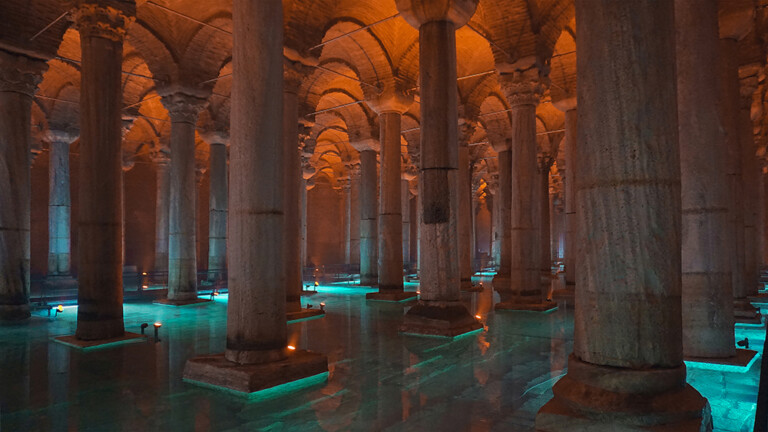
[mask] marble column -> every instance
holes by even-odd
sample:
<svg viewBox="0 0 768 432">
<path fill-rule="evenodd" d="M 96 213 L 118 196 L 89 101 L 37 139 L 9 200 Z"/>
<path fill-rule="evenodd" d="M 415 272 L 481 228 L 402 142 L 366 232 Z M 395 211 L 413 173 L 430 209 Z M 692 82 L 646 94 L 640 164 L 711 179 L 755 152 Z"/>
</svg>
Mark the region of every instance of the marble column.
<svg viewBox="0 0 768 432">
<path fill-rule="evenodd" d="M 367 100 L 367 104 L 378 114 L 380 130 L 379 135 L 380 151 L 379 202 L 377 226 L 378 230 L 378 292 L 367 294 L 365 298 L 384 301 L 401 301 L 407 298 L 412 298 L 416 294 L 404 292 L 403 277 L 403 255 L 402 246 L 403 240 L 401 178 L 401 125 L 402 115 L 412 105 L 412 100 L 396 90 L 389 90 L 374 98 Z"/>
<path fill-rule="evenodd" d="M 202 96 L 191 91 L 174 91 L 165 94 L 162 99 L 171 119 L 171 130 L 170 145 L 171 153 L 170 176 L 168 291 L 167 298 L 159 302 L 175 305 L 181 305 L 199 302 L 197 295 L 196 193 L 195 136 L 198 115 L 205 105 L 205 100 Z"/>
<path fill-rule="evenodd" d="M 462 119 L 461 129 L 459 136 L 457 185 L 458 203 L 458 234 L 460 285 L 462 291 L 476 291 L 482 289 L 482 286 L 474 287 L 471 280 L 473 274 L 472 267 L 472 195 L 471 168 L 468 144 L 475 129 L 475 125 L 470 121 Z"/>
<path fill-rule="evenodd" d="M 226 264 L 227 220 L 228 195 L 227 148 L 228 134 L 215 134 L 219 136 L 209 141 L 210 145 L 209 161 L 210 169 L 209 208 L 209 242 L 208 265 L 208 281 L 215 282 L 225 277 Z"/>
<path fill-rule="evenodd" d="M 123 248 L 122 235 L 123 206 L 122 198 L 122 76 L 121 72 L 123 43 L 129 18 L 123 11 L 83 2 L 75 13 L 75 22 L 80 35 L 82 57 L 81 72 L 80 120 L 78 218 L 78 309 L 76 338 L 82 340 L 101 340 L 124 336 L 123 312 L 122 255 Z"/>
<path fill-rule="evenodd" d="M 552 309 L 553 305 L 544 301 L 541 280 L 541 248 L 539 222 L 536 217 L 541 211 L 542 186 L 537 161 L 536 108 L 544 88 L 545 81 L 536 65 L 524 70 L 516 70 L 513 74 L 501 74 L 501 84 L 510 105 L 512 122 L 511 157 L 512 170 L 511 188 L 510 223 L 510 276 L 508 301 L 502 297 L 502 302 L 495 305 L 496 310 L 515 310 L 546 311 Z"/>
<path fill-rule="evenodd" d="M 299 122 L 298 93 L 304 73 L 301 63 L 284 59 L 283 72 L 284 81 L 282 95 L 283 102 L 282 133 L 283 162 L 284 166 L 282 183 L 283 187 L 284 234 L 283 243 L 285 274 L 286 310 L 290 319 L 291 315 L 301 312 L 301 295 L 303 288 L 303 269 L 301 257 L 301 234 L 302 230 L 301 199 L 301 191 L 303 187 L 303 177 L 299 144 Z"/>
<path fill-rule="evenodd" d="M 511 271 L 510 265 L 511 247 L 511 218 L 510 209 L 512 198 L 511 194 L 512 178 L 511 167 L 512 169 L 511 154 L 508 142 L 506 147 L 497 149 L 498 155 L 498 185 L 493 199 L 494 215 L 495 247 L 497 255 L 497 271 L 492 283 L 495 291 L 499 293 L 502 302 L 508 302 L 512 300 L 511 295 L 510 277 Z"/>
<path fill-rule="evenodd" d="M 70 240 L 71 224 L 71 207 L 69 150 L 71 143 L 77 139 L 77 135 L 69 132 L 52 130 L 49 134 L 50 140 L 48 225 L 49 239 L 48 262 L 48 276 L 70 276 L 71 264 L 71 244 Z"/>
<path fill-rule="evenodd" d="M 419 30 L 419 43 L 421 90 L 420 198 L 421 202 L 420 299 L 406 314 L 401 332 L 453 337 L 482 327 L 472 316 L 461 302 L 458 246 L 458 211 L 459 199 L 457 191 L 458 177 L 458 109 L 457 104 L 456 29 L 467 23 L 475 11 L 478 2 L 473 0 L 459 2 L 439 0 L 420 1 L 410 0 L 396 0 L 398 9 L 407 22 Z"/>
<path fill-rule="evenodd" d="M 165 151 L 160 150 L 154 154 L 152 160 L 155 166 L 156 180 L 156 201 L 155 250 L 155 258 L 154 271 L 164 273 L 168 272 L 169 221 L 170 197 L 170 159 Z"/>
<path fill-rule="evenodd" d="M 716 2 L 701 2 L 694 0 L 675 0 L 675 21 L 678 29 L 676 51 L 677 67 L 678 128 L 680 149 L 682 205 L 682 320 L 683 352 L 686 357 L 713 358 L 727 358 L 735 355 L 732 281 L 730 257 L 724 252 L 727 245 L 724 235 L 728 230 L 729 189 L 726 174 L 727 149 L 719 103 L 720 98 L 718 36 L 718 7 Z"/>
<path fill-rule="evenodd" d="M 368 148 L 360 152 L 361 172 L 360 191 L 360 285 L 373 286 L 378 285 L 378 244 L 377 240 L 378 234 L 377 215 L 378 211 L 377 200 L 377 156 L 375 148 Z"/>
<path fill-rule="evenodd" d="M 278 0 L 233 0 L 233 63 L 231 132 L 228 260 L 229 297 L 226 350 L 223 355 L 197 357 L 187 362 L 184 375 L 186 379 L 249 393 L 328 371 L 324 355 L 287 347 L 285 272 L 283 245 L 285 224 L 284 199 L 283 84 L 283 31 L 282 2 Z"/>
<path fill-rule="evenodd" d="M 30 178 L 31 116 L 32 99 L 47 67 L 45 62 L 0 50 L 0 191 L 0 243 L 0 321 L 14 321 L 29 318 L 30 266 L 29 260 L 30 242 L 30 205 L 31 182 Z"/>
<path fill-rule="evenodd" d="M 681 201 L 676 90 L 674 3 L 643 0 L 628 2 L 576 0 L 579 87 L 579 138 L 577 200 L 582 267 L 578 273 L 576 296 L 574 350 L 568 361 L 568 373 L 553 386 L 554 398 L 538 411 L 535 427 L 541 431 L 605 430 L 639 430 L 712 431 L 709 403 L 686 382 L 686 368 L 683 362 L 681 308 Z M 652 58 L 653 68 L 646 64 Z"/>
<path fill-rule="evenodd" d="M 411 208 L 410 203 L 410 186 L 409 184 L 411 179 L 409 174 L 403 172 L 401 182 L 401 196 L 402 232 L 403 236 L 402 241 L 402 256 L 403 258 L 405 271 L 410 275 L 411 269 L 411 252 L 410 248 L 411 238 L 410 234 L 411 228 L 411 217 L 410 212 Z"/>
<path fill-rule="evenodd" d="M 746 323 L 759 323 L 761 319 L 759 312 L 746 298 L 745 264 L 744 211 L 742 173 L 742 156 L 741 139 L 739 131 L 742 124 L 740 120 L 740 90 L 738 74 L 738 39 L 734 37 L 721 38 L 719 42 L 720 52 L 720 87 L 721 91 L 720 104 L 723 115 L 722 123 L 726 134 L 726 145 L 727 175 L 729 187 L 728 223 L 729 227 L 726 237 L 727 246 L 726 251 L 731 260 L 731 270 L 735 321 Z"/>
</svg>

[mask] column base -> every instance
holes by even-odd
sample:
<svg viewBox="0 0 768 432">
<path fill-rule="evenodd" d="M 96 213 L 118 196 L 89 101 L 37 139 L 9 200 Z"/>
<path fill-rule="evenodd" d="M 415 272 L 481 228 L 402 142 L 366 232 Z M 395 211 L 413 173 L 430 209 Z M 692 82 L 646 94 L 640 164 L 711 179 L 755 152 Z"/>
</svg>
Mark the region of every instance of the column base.
<svg viewBox="0 0 768 432">
<path fill-rule="evenodd" d="M 745 299 L 734 299 L 734 315 L 735 323 L 739 324 L 760 325 L 762 324 L 762 317 L 759 310 L 750 303 L 748 299 L 744 298 Z"/>
<path fill-rule="evenodd" d="M 379 292 L 366 293 L 366 300 L 378 301 L 395 302 L 404 302 L 413 300 L 417 298 L 418 294 L 415 292 L 407 292 L 399 290 L 380 290 Z"/>
<path fill-rule="evenodd" d="M 500 311 L 506 310 L 513 311 L 523 311 L 547 313 L 556 311 L 558 307 L 556 303 L 552 302 L 532 302 L 510 301 L 504 301 L 496 304 L 494 307 L 495 310 Z"/>
<path fill-rule="evenodd" d="M 177 300 L 167 299 L 161 299 L 153 301 L 153 304 L 178 307 L 198 305 L 211 302 L 211 299 L 205 299 L 197 297 L 193 299 L 183 299 Z"/>
<path fill-rule="evenodd" d="M 319 318 L 325 316 L 325 311 L 319 309 L 311 308 L 304 308 L 298 311 L 286 313 L 287 322 L 289 323 L 306 320 L 313 318 Z"/>
<path fill-rule="evenodd" d="M 570 355 L 568 374 L 558 381 L 553 388 L 554 397 L 540 409 L 536 416 L 535 425 L 537 431 L 558 432 L 648 431 L 683 432 L 691 431 L 704 432 L 712 431 L 712 421 L 709 403 L 692 387 L 685 383 L 685 368 L 634 370 L 594 365 L 583 362 Z"/>
<path fill-rule="evenodd" d="M 25 320 L 31 317 L 30 305 L 28 304 L 14 305 L 0 305 L 0 321 L 9 322 L 15 322 Z"/>
<path fill-rule="evenodd" d="M 325 375 L 328 371 L 327 357 L 321 354 L 303 350 L 296 350 L 289 353 L 287 357 L 281 360 L 257 364 L 239 364 L 226 360 L 223 354 L 195 357 L 186 362 L 183 377 L 184 381 L 250 398 L 259 396 L 258 392 L 269 389 L 275 389 L 279 386 L 321 374 Z"/>
<path fill-rule="evenodd" d="M 130 332 L 125 332 L 122 336 L 111 338 L 95 340 L 82 340 L 73 335 L 57 337 L 53 339 L 55 342 L 74 348 L 85 351 L 111 348 L 122 345 L 133 343 L 143 342 L 147 340 L 147 336 Z"/>
<path fill-rule="evenodd" d="M 483 287 L 482 285 L 473 285 L 471 279 L 462 279 L 460 289 L 464 292 L 482 292 L 484 288 Z"/>
<path fill-rule="evenodd" d="M 43 283 L 44 287 L 48 289 L 52 289 L 56 290 L 61 289 L 78 289 L 78 282 L 75 278 L 70 275 L 48 275 Z"/>
<path fill-rule="evenodd" d="M 122 338 L 126 334 L 123 319 L 111 319 L 97 320 L 93 321 L 80 319 L 81 308 L 78 312 L 77 328 L 74 337 L 82 341 L 100 341 L 111 340 L 117 338 Z"/>
<path fill-rule="evenodd" d="M 482 329 L 483 325 L 476 318 L 471 316 L 468 310 L 463 304 L 456 302 L 419 301 L 416 305 L 409 309 L 399 330 L 402 333 L 426 336 L 454 337 L 477 330 Z"/>
<path fill-rule="evenodd" d="M 732 372 L 743 373 L 748 371 L 758 356 L 757 351 L 746 349 L 736 349 L 736 355 L 732 357 L 724 358 L 685 357 L 684 359 L 687 367 L 691 369 L 700 369 L 727 372 Z"/>
</svg>

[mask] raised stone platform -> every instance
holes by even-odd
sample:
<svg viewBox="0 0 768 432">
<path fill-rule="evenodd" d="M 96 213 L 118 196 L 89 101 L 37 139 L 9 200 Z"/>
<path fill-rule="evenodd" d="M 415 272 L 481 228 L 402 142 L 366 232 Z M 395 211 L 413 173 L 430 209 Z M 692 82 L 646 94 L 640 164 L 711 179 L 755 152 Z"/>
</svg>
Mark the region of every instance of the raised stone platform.
<svg viewBox="0 0 768 432">
<path fill-rule="evenodd" d="M 210 388 L 217 389 L 245 397 L 259 397 L 254 393 L 328 372 L 327 356 L 304 350 L 296 350 L 289 353 L 285 359 L 269 363 L 242 365 L 226 360 L 223 354 L 196 357 L 187 361 L 183 376 L 184 381 Z"/>
<path fill-rule="evenodd" d="M 397 290 L 381 290 L 383 291 L 372 292 L 366 294 L 366 300 L 378 301 L 395 302 L 404 302 L 414 300 L 418 298 L 418 294 L 415 292 L 408 292 Z"/>
<path fill-rule="evenodd" d="M 519 311 L 538 312 L 547 313 L 556 311 L 558 307 L 556 303 L 552 302 L 529 303 L 507 302 L 500 302 L 495 305 L 494 309 L 498 311 Z"/>
<path fill-rule="evenodd" d="M 186 300 L 172 300 L 167 298 L 153 301 L 153 304 L 178 307 L 191 306 L 199 305 L 212 302 L 212 300 L 208 299 L 198 298 Z"/>
<path fill-rule="evenodd" d="M 86 351 L 92 350 L 105 349 L 127 344 L 143 342 L 147 340 L 147 336 L 130 332 L 125 332 L 123 336 L 115 338 L 96 340 L 82 340 L 77 338 L 73 335 L 57 337 L 53 339 L 56 342 L 74 348 Z"/>
<path fill-rule="evenodd" d="M 475 285 L 471 283 L 471 281 L 467 282 L 469 283 L 464 283 L 468 281 L 462 281 L 461 287 L 461 291 L 466 292 L 481 292 L 484 290 L 484 286 L 481 284 Z"/>
<path fill-rule="evenodd" d="M 483 328 L 482 323 L 470 315 L 464 304 L 451 304 L 442 306 L 425 304 L 427 302 L 419 302 L 406 313 L 403 323 L 398 330 L 402 333 L 425 336 L 447 337 L 451 338 Z"/>
<path fill-rule="evenodd" d="M 758 352 L 747 349 L 736 349 L 736 356 L 727 358 L 710 358 L 688 357 L 684 359 L 687 367 L 691 368 L 729 372 L 745 373 L 749 370 L 758 357 Z"/>
<path fill-rule="evenodd" d="M 288 324 L 289 323 L 316 318 L 321 318 L 325 316 L 325 311 L 319 309 L 311 308 L 313 309 L 304 308 L 299 311 L 293 312 L 288 312 L 286 315 Z"/>
</svg>

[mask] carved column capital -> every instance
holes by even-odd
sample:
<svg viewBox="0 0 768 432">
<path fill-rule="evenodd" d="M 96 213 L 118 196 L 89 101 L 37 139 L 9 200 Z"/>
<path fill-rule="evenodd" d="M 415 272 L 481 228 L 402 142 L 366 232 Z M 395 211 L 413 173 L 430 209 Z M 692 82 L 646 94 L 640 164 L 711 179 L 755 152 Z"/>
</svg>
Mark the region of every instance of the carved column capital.
<svg viewBox="0 0 768 432">
<path fill-rule="evenodd" d="M 477 123 L 475 121 L 463 118 L 459 118 L 459 145 L 465 147 L 469 144 L 471 139 L 475 132 L 477 127 Z"/>
<path fill-rule="evenodd" d="M 534 66 L 525 70 L 516 70 L 515 72 L 507 74 L 501 74 L 499 79 L 501 87 L 511 107 L 523 105 L 538 105 L 544 92 L 545 92 L 548 86 L 549 80 L 543 75 L 538 67 Z"/>
<path fill-rule="evenodd" d="M 80 33 L 81 37 L 95 37 L 107 39 L 116 42 L 122 42 L 125 38 L 127 26 L 132 22 L 133 18 L 120 9 L 108 6 L 102 6 L 95 3 L 81 2 L 72 13 L 76 27 Z"/>
<path fill-rule="evenodd" d="M 165 95 L 161 98 L 163 104 L 168 111 L 172 122 L 175 123 L 188 123 L 195 125 L 197 122 L 199 114 L 205 107 L 208 102 L 204 98 L 179 92 L 176 92 Z"/>
<path fill-rule="evenodd" d="M 0 51 L 0 92 L 11 92 L 20 93 L 32 97 L 36 92 L 39 84 L 42 80 L 42 76 L 48 67 L 46 63 L 42 61 L 33 59 L 22 55 L 17 55 L 1 50 Z"/>
<path fill-rule="evenodd" d="M 150 156 L 152 161 L 155 165 L 157 169 L 167 169 L 170 165 L 170 158 L 167 152 L 162 150 L 158 150 L 152 152 Z"/>
<path fill-rule="evenodd" d="M 312 68 L 300 62 L 290 60 L 284 57 L 284 74 L 283 72 L 284 80 L 284 91 L 296 94 L 298 94 L 300 88 L 303 81 L 311 72 Z"/>
</svg>

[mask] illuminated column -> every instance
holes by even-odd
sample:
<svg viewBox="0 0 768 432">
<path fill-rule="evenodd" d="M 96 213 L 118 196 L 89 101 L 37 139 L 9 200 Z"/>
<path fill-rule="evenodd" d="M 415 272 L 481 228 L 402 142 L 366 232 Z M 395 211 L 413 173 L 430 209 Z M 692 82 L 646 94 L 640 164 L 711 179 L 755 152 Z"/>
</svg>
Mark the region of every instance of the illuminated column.
<svg viewBox="0 0 768 432">
<path fill-rule="evenodd" d="M 349 173 L 350 203 L 350 221 L 349 225 L 350 235 L 349 247 L 350 253 L 350 258 L 349 262 L 353 269 L 360 266 L 360 219 L 361 214 L 360 207 L 360 163 L 351 163 L 346 166 Z"/>
<path fill-rule="evenodd" d="M 511 295 L 510 276 L 511 270 L 510 266 L 511 244 L 511 216 L 510 212 L 511 200 L 512 172 L 511 152 L 509 148 L 509 141 L 507 141 L 506 146 L 497 148 L 498 158 L 498 181 L 493 201 L 495 217 L 493 221 L 495 234 L 495 245 L 497 257 L 497 271 L 492 283 L 495 291 L 499 293 L 502 302 L 512 301 Z"/>
<path fill-rule="evenodd" d="M 0 304 L 0 321 L 10 321 L 26 319 L 30 316 L 29 296 L 30 206 L 30 179 L 31 113 L 32 99 L 47 67 L 46 63 L 21 55 L 16 55 L 0 50 L 0 156 L 0 222 Z"/>
<path fill-rule="evenodd" d="M 377 239 L 378 235 L 377 220 L 377 176 L 376 147 L 360 147 L 361 176 L 360 185 L 360 212 L 361 216 L 360 223 L 360 285 L 373 286 L 378 285 L 378 250 Z M 378 144 L 374 141 L 368 140 L 370 145 Z"/>
<path fill-rule="evenodd" d="M 402 114 L 407 111 L 413 100 L 398 91 L 389 90 L 365 102 L 378 114 L 380 129 L 379 137 L 380 149 L 380 161 L 379 202 L 377 226 L 378 230 L 377 244 L 378 248 L 378 292 L 366 294 L 367 299 L 390 301 L 400 301 L 414 296 L 413 293 L 404 294 L 403 275 L 403 231 L 401 183 L 401 126 Z M 364 178 L 367 163 L 361 153 L 361 159 Z"/>
<path fill-rule="evenodd" d="M 156 176 L 156 208 L 155 212 L 156 216 L 155 235 L 155 259 L 154 270 L 158 272 L 167 272 L 168 268 L 168 249 L 169 209 L 170 187 L 170 159 L 165 151 L 159 150 L 152 155 L 152 160 L 154 164 Z"/>
<path fill-rule="evenodd" d="M 402 232 L 403 236 L 402 241 L 402 253 L 404 265 L 407 273 L 411 273 L 411 252 L 410 248 L 411 236 L 410 237 L 411 225 L 410 187 L 409 182 L 413 179 L 413 175 L 403 171 L 401 180 Z"/>
<path fill-rule="evenodd" d="M 77 135 L 68 132 L 51 130 L 49 134 L 50 142 L 49 179 L 49 198 L 48 217 L 49 239 L 48 268 L 48 276 L 69 276 L 71 264 L 70 234 L 71 226 L 70 170 L 69 157 L 69 146 L 77 139 Z"/>
<path fill-rule="evenodd" d="M 124 336 L 123 312 L 122 255 L 123 246 L 122 235 L 123 206 L 122 201 L 122 85 L 121 68 L 124 36 L 129 19 L 124 11 L 83 2 L 75 13 L 75 22 L 80 34 L 82 56 L 81 73 L 79 168 L 78 221 L 78 309 L 76 338 L 82 340 L 99 340 Z M 133 9 L 126 1 L 125 6 Z"/>
<path fill-rule="evenodd" d="M 686 357 L 721 358 L 735 356 L 731 265 L 729 257 L 725 252 L 727 244 L 724 235 L 728 230 L 729 188 L 726 175 L 726 140 L 722 125 L 722 115 L 719 111 L 720 87 L 717 69 L 719 65 L 717 3 L 692 0 L 675 0 L 675 16 L 677 27 L 677 88 L 682 200 L 682 305 L 683 352 Z"/>
<path fill-rule="evenodd" d="M 343 224 L 343 233 L 344 237 L 343 241 L 344 247 L 344 264 L 348 266 L 351 262 L 351 221 L 352 217 L 351 188 L 351 182 L 349 177 L 343 177 L 336 180 L 340 184 L 342 191 L 342 202 Z"/>
<path fill-rule="evenodd" d="M 208 133 L 205 137 L 210 147 L 210 154 L 209 158 L 210 170 L 209 205 L 209 229 L 208 268 L 208 280 L 212 282 L 221 280 L 224 276 L 226 268 L 227 216 L 228 198 L 227 143 L 229 139 L 228 133 Z"/>
<path fill-rule="evenodd" d="M 459 200 L 457 188 L 458 180 L 458 109 L 457 104 L 456 29 L 465 24 L 475 12 L 477 1 L 473 0 L 457 2 L 442 0 L 397 0 L 398 9 L 407 22 L 419 30 L 419 43 L 421 90 L 420 198 L 421 202 L 420 301 L 407 312 L 401 328 L 403 332 L 435 335 L 451 337 L 481 328 L 481 324 L 475 320 L 461 302 L 458 245 Z"/>
<path fill-rule="evenodd" d="M 472 252 L 473 248 L 472 241 L 472 193 L 471 170 L 468 144 L 475 130 L 475 124 L 469 120 L 461 119 L 459 138 L 457 183 L 458 203 L 458 236 L 460 279 L 460 286 L 462 291 L 476 291 L 482 287 L 475 289 L 472 284 L 471 278 L 473 274 L 472 267 Z"/>
<path fill-rule="evenodd" d="M 546 291 L 549 287 L 551 282 L 551 268 L 552 264 L 551 247 L 552 242 L 551 229 L 551 223 L 553 216 L 550 212 L 550 169 L 554 161 L 547 155 L 543 155 L 539 168 L 539 194 L 538 198 L 539 210 L 539 215 L 538 220 L 540 264 L 540 271 L 543 293 L 546 297 Z"/>
<path fill-rule="evenodd" d="M 681 202 L 676 89 L 675 40 L 674 3 L 640 0 L 628 2 L 576 0 L 579 88 L 578 214 L 581 257 L 576 294 L 574 352 L 569 358 L 567 374 L 553 386 L 554 398 L 538 411 L 535 427 L 538 431 L 637 430 L 712 431 L 709 404 L 686 381 L 686 369 L 683 361 L 680 294 Z"/>
<path fill-rule="evenodd" d="M 498 270 L 500 262 L 500 246 L 499 239 L 502 235 L 499 231 L 499 187 L 499 173 L 491 173 L 487 189 L 490 195 L 490 205 L 489 209 L 491 212 L 491 241 L 490 250 L 491 258 L 494 263 L 494 268 Z"/>
<path fill-rule="evenodd" d="M 307 233 L 308 205 L 308 191 L 315 187 L 315 183 L 313 177 L 317 170 L 310 163 L 310 155 L 306 154 L 301 155 L 302 167 L 302 174 L 303 178 L 301 190 L 301 247 L 301 253 L 300 257 L 303 277 L 303 271 L 307 266 Z"/>
<path fill-rule="evenodd" d="M 539 218 L 535 217 L 544 209 L 541 204 L 543 188 L 537 162 L 536 107 L 539 102 L 546 80 L 535 65 L 525 70 L 516 70 L 511 74 L 502 74 L 500 80 L 511 109 L 510 116 L 512 120 L 511 157 L 512 171 L 511 187 L 510 222 L 510 275 L 508 300 L 502 297 L 502 302 L 495 305 L 496 309 L 540 311 L 550 310 L 553 305 L 544 301 L 541 283 L 541 238 Z"/>
<path fill-rule="evenodd" d="M 565 113 L 565 166 L 567 171 L 565 183 L 565 237 L 564 254 L 566 290 L 574 290 L 578 266 L 576 260 L 579 255 L 576 237 L 577 216 L 576 209 L 576 184 L 579 171 L 576 165 L 577 159 L 577 123 L 578 119 L 576 98 L 572 97 L 556 102 L 554 106 Z"/>
<path fill-rule="evenodd" d="M 199 112 L 204 108 L 205 100 L 201 95 L 196 95 L 191 91 L 187 92 L 178 91 L 163 95 L 162 101 L 169 113 L 171 120 L 171 134 L 170 143 L 171 153 L 170 176 L 169 237 L 168 291 L 167 298 L 158 302 L 174 305 L 183 305 L 203 301 L 197 297 L 196 205 L 195 138 L 196 125 Z"/>
<path fill-rule="evenodd" d="M 224 355 L 202 356 L 187 361 L 184 374 L 185 379 L 246 393 L 250 393 L 328 371 L 324 355 L 287 348 L 285 272 L 283 245 L 285 222 L 283 195 L 284 191 L 283 92 L 283 32 L 282 2 L 278 0 L 233 0 L 233 66 L 231 122 L 230 182 L 228 255 L 229 301 L 228 305 L 226 349 Z"/>
</svg>

